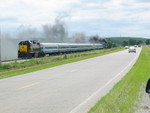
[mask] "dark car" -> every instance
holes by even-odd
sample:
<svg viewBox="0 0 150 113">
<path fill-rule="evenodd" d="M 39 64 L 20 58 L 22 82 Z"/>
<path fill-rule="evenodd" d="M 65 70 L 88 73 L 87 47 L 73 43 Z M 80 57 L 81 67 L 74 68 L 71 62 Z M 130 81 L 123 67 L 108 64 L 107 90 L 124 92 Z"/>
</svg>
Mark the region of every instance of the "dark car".
<svg viewBox="0 0 150 113">
<path fill-rule="evenodd" d="M 147 82 L 146 89 L 146 93 L 150 94 L 150 78 Z"/>
</svg>

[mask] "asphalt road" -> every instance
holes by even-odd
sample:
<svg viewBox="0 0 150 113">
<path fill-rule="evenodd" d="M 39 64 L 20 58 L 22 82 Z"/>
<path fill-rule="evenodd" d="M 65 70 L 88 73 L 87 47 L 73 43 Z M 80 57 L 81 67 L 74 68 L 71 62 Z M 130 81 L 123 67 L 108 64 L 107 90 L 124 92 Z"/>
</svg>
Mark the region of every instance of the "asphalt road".
<svg viewBox="0 0 150 113">
<path fill-rule="evenodd" d="M 139 55 L 141 48 L 137 48 L 137 53 L 130 53 L 126 50 L 107 55 L 102 56 L 89 59 L 73 63 L 63 65 L 35 72 L 14 77 L 4 79 L 0 80 L 0 113 L 85 113 L 96 103 L 98 99 L 104 95 L 112 88 L 114 84 L 118 81 L 125 75 L 135 62 Z"/>
</svg>

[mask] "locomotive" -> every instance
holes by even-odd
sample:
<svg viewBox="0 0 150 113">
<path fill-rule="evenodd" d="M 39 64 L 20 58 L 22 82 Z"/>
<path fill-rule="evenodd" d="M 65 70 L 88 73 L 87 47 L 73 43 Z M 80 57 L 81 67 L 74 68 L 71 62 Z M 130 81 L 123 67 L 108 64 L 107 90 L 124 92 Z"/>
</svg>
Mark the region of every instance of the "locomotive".
<svg viewBox="0 0 150 113">
<path fill-rule="evenodd" d="M 47 54 L 51 55 L 52 54 L 68 53 L 75 52 L 79 52 L 88 50 L 101 49 L 103 48 L 103 44 L 95 44 L 79 43 L 41 43 L 35 40 L 29 40 L 25 41 L 21 41 L 19 44 L 18 51 L 18 58 L 26 58 L 39 57 L 43 57 Z"/>
</svg>

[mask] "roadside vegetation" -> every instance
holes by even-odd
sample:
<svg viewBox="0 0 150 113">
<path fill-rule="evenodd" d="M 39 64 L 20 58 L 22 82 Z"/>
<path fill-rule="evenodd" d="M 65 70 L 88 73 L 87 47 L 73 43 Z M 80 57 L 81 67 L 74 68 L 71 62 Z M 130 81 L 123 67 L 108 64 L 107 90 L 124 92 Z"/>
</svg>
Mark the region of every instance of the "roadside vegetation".
<svg viewBox="0 0 150 113">
<path fill-rule="evenodd" d="M 88 113 L 133 113 L 138 109 L 140 102 L 140 92 L 143 85 L 144 83 L 144 87 L 147 81 L 150 76 L 150 47 L 146 46 L 145 48 L 144 46 L 140 55 L 139 58 L 132 68 L 123 79 L 118 82 L 112 89 L 109 93 L 100 99 L 97 103 Z M 142 90 L 144 90 L 143 88 Z"/>
<path fill-rule="evenodd" d="M 150 39 L 144 38 L 129 37 L 109 37 L 111 38 L 106 38 L 109 43 L 111 44 L 111 43 L 117 46 L 124 46 L 135 45 L 139 45 L 139 44 L 143 45 L 147 44 L 146 45 L 150 44 Z"/>
<path fill-rule="evenodd" d="M 45 57 L 36 59 L 32 59 L 27 61 L 21 62 L 16 62 L 7 64 L 3 64 L 0 68 L 0 79 L 9 77 L 18 75 L 27 73 L 44 69 L 56 66 L 65 64 L 82 60 L 98 56 L 108 54 L 114 52 L 120 51 L 124 49 L 125 48 L 118 47 L 116 48 L 107 49 L 95 50 L 89 51 L 77 53 L 70 54 L 66 54 L 57 56 Z"/>
</svg>

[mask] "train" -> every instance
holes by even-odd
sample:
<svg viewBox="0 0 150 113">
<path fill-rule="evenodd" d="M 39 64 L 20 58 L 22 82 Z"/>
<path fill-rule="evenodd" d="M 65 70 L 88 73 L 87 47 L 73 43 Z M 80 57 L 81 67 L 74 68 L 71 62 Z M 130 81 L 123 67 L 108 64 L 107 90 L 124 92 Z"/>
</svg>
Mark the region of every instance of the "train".
<svg viewBox="0 0 150 113">
<path fill-rule="evenodd" d="M 43 57 L 47 54 L 49 55 L 56 54 L 65 53 L 80 52 L 89 50 L 102 49 L 104 48 L 103 44 L 99 44 L 83 43 L 41 43 L 36 40 L 25 40 L 27 41 L 23 41 L 19 42 L 18 47 L 18 58 L 24 59 L 25 58 L 42 57 Z"/>
</svg>

